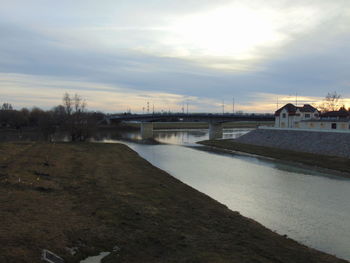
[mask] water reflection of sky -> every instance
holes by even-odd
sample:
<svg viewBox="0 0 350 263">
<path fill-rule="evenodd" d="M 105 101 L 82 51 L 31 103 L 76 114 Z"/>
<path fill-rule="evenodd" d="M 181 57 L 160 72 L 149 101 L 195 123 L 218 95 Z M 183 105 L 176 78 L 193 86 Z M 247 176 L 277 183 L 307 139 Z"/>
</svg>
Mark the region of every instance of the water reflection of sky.
<svg viewBox="0 0 350 263">
<path fill-rule="evenodd" d="M 281 234 L 285 234 L 298 241 L 315 248 L 350 260 L 350 250 L 348 249 L 350 242 L 350 180 L 336 176 L 332 173 L 316 170 L 311 167 L 278 161 L 235 152 L 213 152 L 195 142 L 208 139 L 208 130 L 155 130 L 154 139 L 162 144 L 153 145 L 141 144 L 130 142 L 130 139 L 141 140 L 140 132 L 128 132 L 122 136 L 128 140 L 127 144 L 144 158 L 156 166 L 168 172 L 175 177 L 198 190 L 225 204 L 230 208 L 258 221 L 267 227 Z M 246 129 L 229 129 L 224 131 L 223 138 L 235 138 L 250 131 Z M 113 139 L 108 142 L 117 142 Z"/>
<path fill-rule="evenodd" d="M 344 258 L 350 259 L 350 252 L 347 247 L 350 242 L 350 186 L 350 180 L 327 172 L 321 172 L 310 167 L 301 165 L 287 163 L 234 152 L 213 152 L 195 143 L 208 138 L 208 130 L 154 130 L 154 139 L 162 143 L 157 145 L 138 144 L 130 142 L 126 143 L 144 158 L 156 166 L 164 170 L 185 183 L 203 192 L 222 203 L 226 204 L 230 209 L 238 211 L 244 215 L 254 219 L 271 229 L 275 230 L 279 233 L 287 235 L 307 245 Z M 223 138 L 235 138 L 250 131 L 247 129 L 228 129 L 224 131 Z M 123 135 L 130 139 L 141 139 L 139 131 Z"/>
<path fill-rule="evenodd" d="M 195 129 L 191 130 L 155 130 L 153 134 L 154 134 L 154 139 L 160 142 L 169 144 L 186 145 L 195 145 L 197 141 L 208 140 L 209 138 L 209 134 L 208 129 Z M 238 137 L 250 131 L 252 129 L 223 129 L 223 139 L 233 139 Z"/>
<path fill-rule="evenodd" d="M 244 215 L 254 219 L 271 229 L 275 230 L 279 233 L 287 235 L 303 243 L 313 247 L 345 258 L 350 259 L 350 252 L 347 247 L 350 242 L 350 193 L 350 180 L 303 167 L 237 154 L 214 153 L 206 151 L 200 151 L 201 147 L 184 147 L 180 145 L 163 144 L 155 145 L 143 145 L 132 143 L 127 144 L 154 165 L 168 172 L 175 177 L 198 190 L 227 205 L 230 209 L 238 211 Z"/>
</svg>

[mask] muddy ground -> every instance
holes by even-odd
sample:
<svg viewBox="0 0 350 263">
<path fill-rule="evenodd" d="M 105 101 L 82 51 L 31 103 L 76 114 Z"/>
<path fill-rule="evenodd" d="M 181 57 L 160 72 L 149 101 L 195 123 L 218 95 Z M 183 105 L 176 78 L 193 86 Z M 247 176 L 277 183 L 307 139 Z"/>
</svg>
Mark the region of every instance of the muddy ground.
<svg viewBox="0 0 350 263">
<path fill-rule="evenodd" d="M 76 262 L 89 255 L 97 254 L 102 251 L 112 251 L 114 246 L 118 246 L 117 250 L 102 262 L 211 262 L 215 263 L 228 262 L 308 262 L 347 262 L 302 245 L 292 240 L 274 233 L 256 222 L 230 210 L 225 206 L 184 184 L 147 162 L 126 146 L 121 144 L 65 143 L 52 144 L 46 143 L 0 143 L 0 262 L 40 262 L 41 249 L 48 249 L 61 256 L 68 262 Z"/>
</svg>

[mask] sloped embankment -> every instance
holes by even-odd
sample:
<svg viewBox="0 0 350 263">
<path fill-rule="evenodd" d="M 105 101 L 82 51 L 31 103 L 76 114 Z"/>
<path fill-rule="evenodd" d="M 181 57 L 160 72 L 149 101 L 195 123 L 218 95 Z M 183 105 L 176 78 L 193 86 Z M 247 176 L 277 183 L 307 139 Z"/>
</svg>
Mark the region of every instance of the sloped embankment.
<svg viewBox="0 0 350 263">
<path fill-rule="evenodd" d="M 234 151 L 245 152 L 251 154 L 263 156 L 285 161 L 303 164 L 340 171 L 338 175 L 349 178 L 350 176 L 350 157 L 335 156 L 335 154 L 349 156 L 349 139 L 347 138 L 350 134 L 339 134 L 344 136 L 337 137 L 338 134 L 317 134 L 313 132 L 306 132 L 298 131 L 294 132 L 275 130 L 262 130 L 258 129 L 250 132 L 236 139 L 232 139 L 210 140 L 198 142 L 200 144 L 219 149 Z"/>
<path fill-rule="evenodd" d="M 234 140 L 239 143 L 251 144 L 260 146 L 271 147 L 290 150 L 299 152 L 303 152 L 326 155 L 350 158 L 350 133 L 319 132 L 307 131 L 276 130 L 262 129 L 257 129 Z"/>
</svg>

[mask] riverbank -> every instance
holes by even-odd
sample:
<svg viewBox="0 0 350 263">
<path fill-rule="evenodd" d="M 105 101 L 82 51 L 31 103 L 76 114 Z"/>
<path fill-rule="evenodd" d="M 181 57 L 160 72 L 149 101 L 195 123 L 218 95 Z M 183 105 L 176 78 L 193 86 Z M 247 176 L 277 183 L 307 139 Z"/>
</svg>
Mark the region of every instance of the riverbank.
<svg viewBox="0 0 350 263">
<path fill-rule="evenodd" d="M 210 140 L 198 142 L 198 143 L 203 145 L 225 150 L 237 151 L 276 159 L 284 161 L 304 164 L 310 166 L 316 166 L 316 167 L 329 169 L 341 172 L 339 175 L 350 178 L 350 159 L 342 157 L 302 152 L 276 148 L 245 143 L 242 143 L 236 140 L 230 139 L 225 139 L 223 140 Z"/>
<path fill-rule="evenodd" d="M 102 262 L 247 262 L 347 262 L 306 247 L 267 229 L 251 219 L 245 218 L 205 195 L 184 184 L 147 162 L 126 146 L 121 144 L 65 143 L 52 144 L 44 143 L 1 143 L 0 148 L 0 192 L 5 194 L 0 195 L 1 208 L 0 213 L 1 226 L 0 245 L 0 262 L 39 262 L 41 249 L 48 249 L 65 258 L 67 262 L 76 262 L 88 255 L 97 254 L 102 251 L 111 251 L 115 245 L 119 247 Z M 73 250 L 78 252 L 74 255 L 70 254 Z"/>
</svg>

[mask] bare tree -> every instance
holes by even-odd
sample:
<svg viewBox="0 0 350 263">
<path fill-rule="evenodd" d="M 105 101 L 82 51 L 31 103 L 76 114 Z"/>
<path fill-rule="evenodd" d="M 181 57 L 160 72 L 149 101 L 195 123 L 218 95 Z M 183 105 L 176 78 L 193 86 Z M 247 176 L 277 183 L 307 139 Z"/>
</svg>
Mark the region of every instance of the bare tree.
<svg viewBox="0 0 350 263">
<path fill-rule="evenodd" d="M 13 110 L 13 108 L 11 104 L 9 103 L 3 103 L 2 108 L 1 106 L 1 110 L 6 110 L 4 111 L 9 110 Z"/>
<path fill-rule="evenodd" d="M 104 117 L 104 113 L 88 112 L 86 102 L 80 95 L 76 94 L 72 96 L 65 92 L 62 99 L 62 104 L 55 107 L 48 111 L 43 110 L 37 107 L 30 109 L 24 108 L 20 110 L 15 110 L 10 103 L 6 103 L 0 104 L 0 128 L 12 129 L 16 129 L 21 132 L 23 128 L 34 128 L 43 135 L 44 138 L 51 141 L 57 131 L 63 131 L 68 133 L 72 141 L 84 141 L 92 136 L 97 129 L 99 123 Z"/>
<path fill-rule="evenodd" d="M 65 93 L 63 97 L 63 106 L 67 115 L 69 116 L 76 113 L 80 113 L 85 111 L 86 107 L 86 102 L 80 95 L 76 94 L 75 95 L 71 97 L 68 93 Z"/>
<path fill-rule="evenodd" d="M 85 111 L 86 107 L 86 102 L 82 97 L 77 94 L 75 94 L 73 100 L 74 105 L 74 109 L 75 113 L 81 113 Z"/>
<path fill-rule="evenodd" d="M 72 99 L 71 99 L 69 94 L 67 93 L 65 93 L 63 97 L 63 105 L 65 109 L 66 114 L 69 116 L 71 115 L 72 111 L 72 103 L 73 105 Z"/>
<path fill-rule="evenodd" d="M 328 93 L 327 95 L 323 101 L 318 107 L 321 111 L 322 112 L 336 111 L 337 110 L 340 108 L 340 101 L 342 96 L 336 92 L 335 91 L 331 93 Z"/>
<path fill-rule="evenodd" d="M 89 127 L 88 118 L 89 116 L 86 111 L 86 102 L 80 95 L 76 94 L 72 97 L 66 92 L 63 97 L 63 106 L 65 110 L 66 116 L 65 125 L 66 129 L 69 133 L 72 141 L 83 141 L 87 139 L 89 135 Z"/>
</svg>

